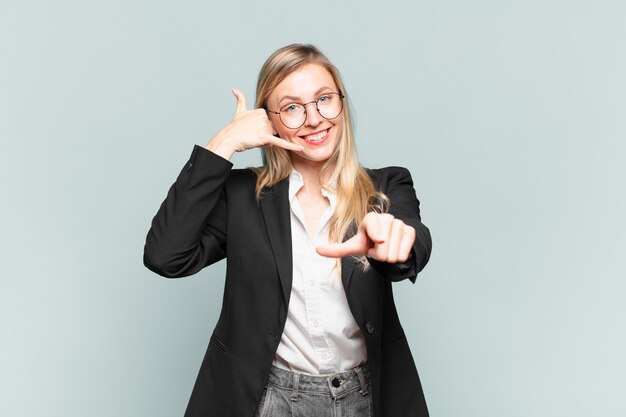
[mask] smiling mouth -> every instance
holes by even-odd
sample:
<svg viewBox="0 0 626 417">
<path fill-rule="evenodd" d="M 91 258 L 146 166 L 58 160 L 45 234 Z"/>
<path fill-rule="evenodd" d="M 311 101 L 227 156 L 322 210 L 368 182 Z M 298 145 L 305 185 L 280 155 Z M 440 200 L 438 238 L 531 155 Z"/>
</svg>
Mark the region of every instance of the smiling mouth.
<svg viewBox="0 0 626 417">
<path fill-rule="evenodd" d="M 301 136 L 301 138 L 308 142 L 319 142 L 327 138 L 330 128 L 328 128 L 328 129 L 310 134 L 309 135 Z"/>
</svg>

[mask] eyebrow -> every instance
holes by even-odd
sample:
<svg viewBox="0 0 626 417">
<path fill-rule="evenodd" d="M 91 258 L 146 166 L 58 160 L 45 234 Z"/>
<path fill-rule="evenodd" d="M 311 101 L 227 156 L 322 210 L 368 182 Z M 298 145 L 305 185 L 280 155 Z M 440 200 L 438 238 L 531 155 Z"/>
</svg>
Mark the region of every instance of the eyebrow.
<svg viewBox="0 0 626 417">
<path fill-rule="evenodd" d="M 283 102 L 285 99 L 297 101 L 301 101 L 303 100 L 299 97 L 293 96 L 284 96 L 278 101 L 278 105 L 280 108 Z M 325 90 L 331 90 L 333 89 L 327 86 L 324 86 L 319 89 L 315 92 L 314 96 L 316 96 Z"/>
</svg>

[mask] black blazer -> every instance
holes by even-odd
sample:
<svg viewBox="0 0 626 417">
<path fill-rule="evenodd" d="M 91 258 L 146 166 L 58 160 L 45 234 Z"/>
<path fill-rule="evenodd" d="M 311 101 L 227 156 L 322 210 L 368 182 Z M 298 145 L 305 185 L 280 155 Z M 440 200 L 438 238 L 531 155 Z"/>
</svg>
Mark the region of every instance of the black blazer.
<svg viewBox="0 0 626 417">
<path fill-rule="evenodd" d="M 195 144 L 190 158 L 180 173 L 153 220 L 147 236 L 144 252 L 144 265 L 159 275 L 172 278 L 188 276 L 217 261 L 227 257 L 226 280 L 221 313 L 211 338 L 185 414 L 186 417 L 254 417 L 286 320 L 292 280 L 292 252 L 287 178 L 264 192 L 258 203 L 255 196 L 256 175 L 249 169 L 232 170 L 232 163 Z M 428 412 L 417 372 L 394 303 L 391 282 L 409 278 L 412 282 L 427 262 L 431 251 L 431 235 L 420 219 L 419 206 L 408 170 L 396 167 L 368 171 L 376 186 L 390 198 L 390 213 L 415 228 L 417 236 L 409 261 L 402 264 L 391 264 L 370 260 L 372 267 L 366 272 L 351 258 L 342 258 L 342 280 L 350 309 L 365 338 L 372 388 L 374 415 L 378 417 L 428 416 Z"/>
</svg>

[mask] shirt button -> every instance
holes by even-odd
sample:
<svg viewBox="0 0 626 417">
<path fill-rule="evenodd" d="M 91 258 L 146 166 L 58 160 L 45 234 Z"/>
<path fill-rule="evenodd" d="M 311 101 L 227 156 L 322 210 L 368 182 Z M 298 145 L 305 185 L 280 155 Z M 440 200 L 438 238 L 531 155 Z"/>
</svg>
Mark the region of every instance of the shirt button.
<svg viewBox="0 0 626 417">
<path fill-rule="evenodd" d="M 319 327 L 319 322 L 317 320 L 313 322 L 314 326 L 315 327 Z"/>
<path fill-rule="evenodd" d="M 309 283 L 311 286 L 314 286 L 315 283 L 314 280 L 310 280 Z"/>
</svg>

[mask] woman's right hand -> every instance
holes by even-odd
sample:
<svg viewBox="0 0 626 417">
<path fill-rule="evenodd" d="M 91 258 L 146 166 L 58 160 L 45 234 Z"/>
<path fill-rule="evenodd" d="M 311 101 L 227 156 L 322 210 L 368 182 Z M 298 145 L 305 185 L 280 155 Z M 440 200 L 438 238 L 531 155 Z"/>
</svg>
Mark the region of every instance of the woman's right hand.
<svg viewBox="0 0 626 417">
<path fill-rule="evenodd" d="M 242 92 L 236 89 L 232 89 L 233 93 L 237 100 L 237 107 L 235 115 L 230 123 L 213 137 L 207 144 L 205 148 L 228 160 L 230 159 L 233 153 L 243 151 L 254 148 L 268 146 L 278 146 L 288 150 L 297 151 L 303 150 L 302 146 L 292 143 L 273 135 L 276 133 L 264 109 L 260 109 L 246 110 L 246 99 Z"/>
</svg>

